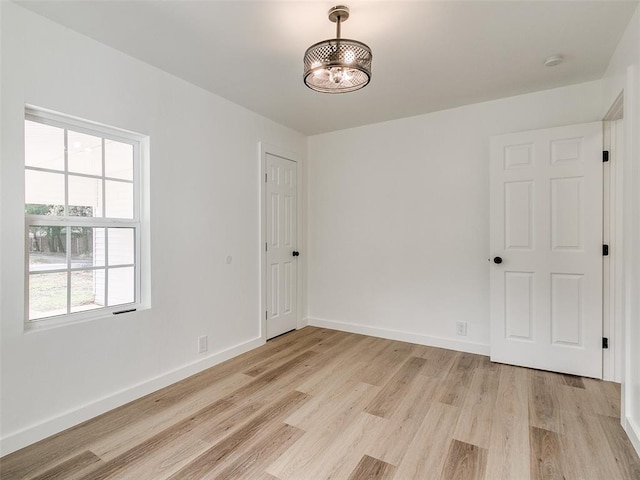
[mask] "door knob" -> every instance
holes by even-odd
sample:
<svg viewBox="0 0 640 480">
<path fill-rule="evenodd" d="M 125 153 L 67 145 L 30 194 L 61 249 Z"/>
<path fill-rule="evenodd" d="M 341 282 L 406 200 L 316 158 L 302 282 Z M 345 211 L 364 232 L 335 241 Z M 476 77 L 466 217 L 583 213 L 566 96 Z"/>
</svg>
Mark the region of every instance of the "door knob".
<svg viewBox="0 0 640 480">
<path fill-rule="evenodd" d="M 493 260 L 495 264 L 501 264 L 502 262 L 502 258 L 498 256 L 495 256 Z"/>
<path fill-rule="evenodd" d="M 295 257 L 299 256 L 299 252 L 298 251 L 294 251 L 293 250 L 292 255 Z"/>
</svg>

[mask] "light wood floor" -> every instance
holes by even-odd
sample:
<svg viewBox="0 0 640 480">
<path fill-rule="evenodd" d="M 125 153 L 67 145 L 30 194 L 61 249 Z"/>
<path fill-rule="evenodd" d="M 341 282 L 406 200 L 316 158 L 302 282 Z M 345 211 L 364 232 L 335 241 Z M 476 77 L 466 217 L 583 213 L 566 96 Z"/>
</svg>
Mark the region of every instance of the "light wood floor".
<svg viewBox="0 0 640 480">
<path fill-rule="evenodd" d="M 640 479 L 640 461 L 619 424 L 620 393 L 617 384 L 491 363 L 487 357 L 309 327 L 275 339 L 262 347 L 1 459 L 1 479 L 116 479 L 139 480 L 186 479 L 268 479 L 293 480 L 334 479 L 488 479 Z"/>
</svg>

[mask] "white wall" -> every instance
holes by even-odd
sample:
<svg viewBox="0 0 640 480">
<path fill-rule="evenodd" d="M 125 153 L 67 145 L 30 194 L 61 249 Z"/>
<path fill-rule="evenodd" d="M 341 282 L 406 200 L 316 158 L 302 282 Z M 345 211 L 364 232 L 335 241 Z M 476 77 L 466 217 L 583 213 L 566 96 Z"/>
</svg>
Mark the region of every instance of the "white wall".
<svg viewBox="0 0 640 480">
<path fill-rule="evenodd" d="M 640 348 L 640 298 L 638 294 L 640 290 L 640 254 L 637 247 L 640 243 L 640 153 L 640 9 L 637 9 L 612 58 L 603 79 L 603 115 L 609 109 L 621 91 L 624 91 L 624 134 L 625 138 L 624 155 L 623 219 L 624 277 L 623 335 L 625 356 L 623 383 L 623 408 L 622 423 L 636 449 L 640 454 Z"/>
<path fill-rule="evenodd" d="M 1 430 L 3 454 L 216 363 L 222 359 L 260 344 L 260 294 L 259 141 L 304 154 L 307 138 L 181 80 L 7 2 L 0 2 L 2 62 L 1 235 Z M 137 132 L 150 136 L 151 259 L 152 309 L 38 332 L 24 333 L 24 253 L 23 120 L 25 103 Z M 209 353 L 197 355 L 197 336 L 208 335 Z M 225 255 L 233 255 L 233 263 L 225 264 Z"/>
<path fill-rule="evenodd" d="M 489 136 L 497 134 L 601 120 L 602 85 L 597 81 L 579 85 L 462 107 L 430 114 L 310 137 L 308 173 L 308 323 L 487 354 L 489 353 Z M 468 321 L 468 336 L 455 336 L 456 321 Z"/>
</svg>

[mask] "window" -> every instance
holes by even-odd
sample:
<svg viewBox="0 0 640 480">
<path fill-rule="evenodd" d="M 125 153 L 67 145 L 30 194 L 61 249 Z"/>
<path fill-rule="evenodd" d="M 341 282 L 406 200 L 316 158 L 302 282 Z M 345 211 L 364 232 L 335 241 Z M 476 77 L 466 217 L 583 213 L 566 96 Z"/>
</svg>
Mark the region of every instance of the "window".
<svg viewBox="0 0 640 480">
<path fill-rule="evenodd" d="M 86 319 L 99 314 L 120 312 L 133 309 L 141 302 L 140 253 L 141 224 L 140 219 L 140 159 L 141 137 L 93 124 L 27 108 L 25 116 L 25 203 L 27 255 L 27 324 L 36 325 Z"/>
</svg>

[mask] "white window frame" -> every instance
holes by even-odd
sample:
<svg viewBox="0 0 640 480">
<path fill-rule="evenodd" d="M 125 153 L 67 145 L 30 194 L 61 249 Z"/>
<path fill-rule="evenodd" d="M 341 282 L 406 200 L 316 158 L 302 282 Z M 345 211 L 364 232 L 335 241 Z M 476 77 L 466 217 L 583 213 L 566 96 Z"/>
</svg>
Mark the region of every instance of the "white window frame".
<svg viewBox="0 0 640 480">
<path fill-rule="evenodd" d="M 144 149 L 149 137 L 33 107 L 26 106 L 24 120 L 65 129 L 64 171 L 45 168 L 27 166 L 25 157 L 24 171 L 29 170 L 64 174 L 65 190 L 65 216 L 25 215 L 24 235 L 25 243 L 25 329 L 30 330 L 82 322 L 135 311 L 148 307 L 147 291 L 149 286 L 144 285 L 142 262 L 143 258 L 141 248 L 143 244 L 142 197 L 142 168 Z M 96 268 L 105 270 L 105 295 L 108 295 L 108 270 L 127 266 L 108 267 L 108 228 L 134 228 L 134 262 L 133 266 L 134 270 L 134 301 L 130 303 L 103 307 L 77 312 L 69 312 L 70 304 L 70 276 L 71 272 L 88 268 L 71 268 L 70 249 L 71 235 L 66 235 L 67 264 L 65 269 L 54 270 L 50 272 L 67 272 L 67 313 L 34 319 L 30 319 L 29 299 L 29 275 L 43 272 L 29 272 L 29 230 L 30 226 L 59 226 L 63 227 L 82 226 L 105 229 L 105 266 Z M 68 130 L 133 145 L 133 219 L 101 217 L 90 217 L 68 216 L 66 208 L 68 204 L 68 168 L 67 135 Z M 85 174 L 70 172 L 76 176 L 103 180 L 102 197 L 103 212 L 107 210 L 104 184 L 106 180 L 123 182 L 122 179 L 105 176 L 104 140 L 103 139 L 102 156 L 102 175 Z"/>
</svg>

